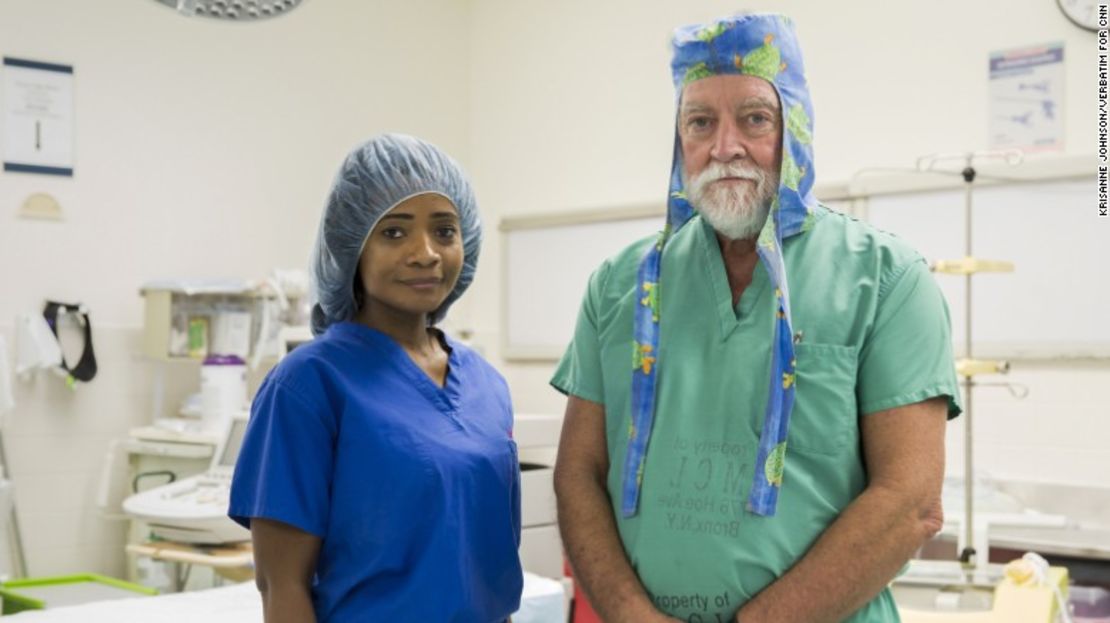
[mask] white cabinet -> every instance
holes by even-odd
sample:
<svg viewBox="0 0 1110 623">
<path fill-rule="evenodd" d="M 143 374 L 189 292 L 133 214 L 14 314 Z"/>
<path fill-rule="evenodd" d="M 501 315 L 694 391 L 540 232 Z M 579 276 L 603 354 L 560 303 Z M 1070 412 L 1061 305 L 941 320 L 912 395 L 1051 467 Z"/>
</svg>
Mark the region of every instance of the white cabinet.
<svg viewBox="0 0 1110 623">
<path fill-rule="evenodd" d="M 521 501 L 522 529 L 520 555 L 524 569 L 538 575 L 559 579 L 563 578 L 563 552 L 557 524 L 556 502 L 553 486 L 554 465 L 562 422 L 562 416 L 538 414 L 515 414 L 514 419 L 514 438 L 518 446 L 521 465 Z"/>
</svg>

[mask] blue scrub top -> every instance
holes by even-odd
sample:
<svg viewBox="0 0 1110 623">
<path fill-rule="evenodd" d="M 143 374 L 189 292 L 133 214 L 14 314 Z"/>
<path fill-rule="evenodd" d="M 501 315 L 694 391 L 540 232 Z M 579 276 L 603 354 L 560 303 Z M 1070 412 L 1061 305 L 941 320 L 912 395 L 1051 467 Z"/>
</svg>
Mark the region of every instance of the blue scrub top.
<svg viewBox="0 0 1110 623">
<path fill-rule="evenodd" d="M 257 394 L 232 483 L 229 516 L 247 528 L 254 516 L 283 522 L 323 539 L 311 594 L 320 623 L 379 621 L 447 621 L 485 623 L 504 620 L 518 608 L 523 583 L 518 551 L 521 527 L 518 457 L 512 435 L 512 411 L 506 381 L 476 353 L 448 338 L 449 370 L 444 388 L 437 386 L 390 336 L 357 323 L 339 323 L 311 343 L 298 347 L 269 374 Z"/>
</svg>

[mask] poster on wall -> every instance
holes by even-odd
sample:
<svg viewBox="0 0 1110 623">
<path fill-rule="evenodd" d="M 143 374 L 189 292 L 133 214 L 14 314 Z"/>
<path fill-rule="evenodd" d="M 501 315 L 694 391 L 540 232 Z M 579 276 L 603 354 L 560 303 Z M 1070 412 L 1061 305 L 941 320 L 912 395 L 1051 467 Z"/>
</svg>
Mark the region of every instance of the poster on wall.
<svg viewBox="0 0 1110 623">
<path fill-rule="evenodd" d="M 69 176 L 73 176 L 73 66 L 3 57 L 4 126 L 4 171 Z"/>
<path fill-rule="evenodd" d="M 1064 147 L 1063 101 L 1064 79 L 1064 46 L 1058 43 L 995 52 L 990 55 L 989 121 L 990 147 L 996 149 L 1019 149 L 1027 152 L 1062 151 Z"/>
</svg>

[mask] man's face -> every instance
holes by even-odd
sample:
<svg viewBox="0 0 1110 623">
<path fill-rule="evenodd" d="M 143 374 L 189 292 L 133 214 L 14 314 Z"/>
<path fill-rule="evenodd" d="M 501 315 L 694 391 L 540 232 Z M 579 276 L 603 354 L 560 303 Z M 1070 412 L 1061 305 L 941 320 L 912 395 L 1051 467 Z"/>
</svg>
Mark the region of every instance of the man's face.
<svg viewBox="0 0 1110 623">
<path fill-rule="evenodd" d="M 781 158 L 782 126 L 780 105 L 776 91 L 767 81 L 757 77 L 740 75 L 722 75 L 696 80 L 684 88 L 678 122 L 684 165 L 683 175 L 690 202 L 719 232 L 732 239 L 752 237 L 757 234 L 766 217 L 769 201 L 777 190 Z"/>
</svg>

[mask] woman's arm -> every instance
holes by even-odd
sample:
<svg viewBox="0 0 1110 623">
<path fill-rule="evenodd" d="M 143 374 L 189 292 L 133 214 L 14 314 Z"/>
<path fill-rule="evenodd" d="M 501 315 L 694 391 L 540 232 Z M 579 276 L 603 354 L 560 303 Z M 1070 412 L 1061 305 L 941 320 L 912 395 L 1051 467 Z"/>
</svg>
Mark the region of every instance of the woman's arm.
<svg viewBox="0 0 1110 623">
<path fill-rule="evenodd" d="M 264 623 L 316 623 L 310 590 L 321 542 L 320 538 L 284 523 L 260 518 L 251 518 L 251 528 L 257 585 L 262 597 Z"/>
</svg>

